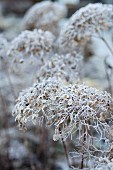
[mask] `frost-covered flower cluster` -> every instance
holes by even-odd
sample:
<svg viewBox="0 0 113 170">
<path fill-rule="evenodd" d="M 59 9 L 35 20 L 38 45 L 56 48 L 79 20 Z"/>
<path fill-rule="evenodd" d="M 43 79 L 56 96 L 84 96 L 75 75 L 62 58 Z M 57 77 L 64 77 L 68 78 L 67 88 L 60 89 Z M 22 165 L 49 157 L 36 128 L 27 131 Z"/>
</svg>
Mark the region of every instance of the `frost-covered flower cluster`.
<svg viewBox="0 0 113 170">
<path fill-rule="evenodd" d="M 9 47 L 7 54 L 8 56 L 15 57 L 19 58 L 19 59 L 31 56 L 36 57 L 43 56 L 44 58 L 44 55 L 50 53 L 53 49 L 54 36 L 48 31 L 36 30 L 36 29 L 33 31 L 27 31 L 29 30 L 24 31 L 17 37 L 13 40 L 12 41 Z"/>
<path fill-rule="evenodd" d="M 40 83 L 43 79 L 47 79 L 52 77 L 56 77 L 58 80 L 59 81 L 63 83 L 64 81 L 64 84 L 78 82 L 80 80 L 81 74 L 82 70 L 81 72 L 82 64 L 82 56 L 78 55 L 80 54 L 74 53 L 71 55 L 72 54 L 60 55 L 56 54 L 53 56 L 52 56 L 51 60 L 49 60 L 46 64 L 42 66 L 40 70 L 38 71 L 37 78 Z"/>
<path fill-rule="evenodd" d="M 61 33 L 59 40 L 59 45 L 65 51 L 66 49 L 65 56 L 60 48 L 57 55 L 55 52 L 54 46 L 55 38 L 53 34 L 47 31 L 38 30 L 22 32 L 19 36 L 12 41 L 7 53 L 10 56 L 16 56 L 20 59 L 25 57 L 29 59 L 29 55 L 36 58 L 40 57 L 41 59 L 47 58 L 43 64 L 44 64 L 39 70 L 37 76 L 37 82 L 31 87 L 21 92 L 16 102 L 13 112 L 15 119 L 19 124 L 20 128 L 25 129 L 29 121 L 32 121 L 35 125 L 37 122 L 40 126 L 44 124 L 48 126 L 53 126 L 55 129 L 53 137 L 55 141 L 61 139 L 65 140 L 70 137 L 74 138 L 75 150 L 72 155 L 78 156 L 82 161 L 85 157 L 86 160 L 99 160 L 98 158 L 108 157 L 109 161 L 112 161 L 108 154 L 110 153 L 110 149 L 113 143 L 112 137 L 113 137 L 112 131 L 113 117 L 113 98 L 106 92 L 99 91 L 95 88 L 89 87 L 83 84 L 73 84 L 77 83 L 80 77 L 82 68 L 82 57 L 77 52 L 73 52 L 72 48 L 75 48 L 77 43 L 85 42 L 90 39 L 91 36 L 97 34 L 99 31 L 107 29 L 112 26 L 113 16 L 113 5 L 104 5 L 100 3 L 95 4 L 90 4 L 76 12 L 71 18 L 65 29 Z M 45 30 L 54 29 L 58 23 L 59 19 L 64 15 L 64 8 L 56 3 L 48 2 L 43 2 L 35 5 L 29 10 L 24 19 L 25 28 L 31 29 L 38 28 Z M 67 48 L 70 48 L 71 53 L 67 53 Z"/>
<path fill-rule="evenodd" d="M 94 168 L 89 169 L 92 170 L 104 170 L 102 169 L 107 170 L 112 170 L 113 168 L 113 157 L 110 161 L 108 157 L 102 157 L 104 158 L 100 157 L 99 160 L 98 165 Z"/>
<path fill-rule="evenodd" d="M 106 146 L 109 139 L 110 139 L 109 135 L 110 127 L 112 123 L 113 119 L 112 110 L 113 112 L 112 106 L 113 102 L 111 96 L 106 92 L 102 92 L 94 88 L 83 85 L 71 85 L 65 86 L 60 83 L 54 78 L 50 78 L 50 79 L 42 81 L 41 83 L 36 83 L 30 88 L 22 92 L 17 100 L 13 113 L 16 117 L 16 119 L 19 123 L 20 127 L 25 127 L 25 124 L 30 120 L 37 121 L 41 125 L 45 120 L 46 125 L 55 125 L 55 133 L 53 137 L 54 141 L 60 139 L 62 134 L 64 139 L 74 134 L 76 137 L 76 141 L 79 141 L 79 145 L 82 145 L 83 137 L 85 133 L 85 142 L 87 145 L 86 149 L 89 149 L 91 155 L 97 154 L 97 157 L 100 153 L 105 155 L 104 151 L 99 150 L 99 145 L 97 151 L 93 144 L 93 142 L 97 144 L 97 141 L 105 140 Z M 62 130 L 59 133 L 59 127 Z M 85 131 L 82 130 L 85 128 Z M 102 148 L 105 149 L 107 148 Z"/>
<path fill-rule="evenodd" d="M 111 27 L 113 27 L 113 5 L 109 4 L 111 5 L 106 4 L 96 3 L 94 4 L 89 4 L 86 6 L 80 9 L 72 15 L 72 16 L 69 20 L 68 24 L 67 25 L 61 32 L 60 39 L 59 38 L 60 45 L 67 46 L 74 43 L 77 44 L 83 43 L 90 39 L 90 37 L 95 35 L 96 34 L 100 31 L 105 30 Z"/>
<path fill-rule="evenodd" d="M 19 123 L 20 127 L 24 127 L 27 122 L 28 121 L 32 119 L 34 123 L 36 121 L 36 117 L 38 119 L 38 123 L 41 124 L 42 124 L 42 120 L 44 119 L 45 113 L 46 110 L 49 106 L 51 109 L 51 104 L 53 104 L 49 102 L 51 102 L 55 99 L 55 95 L 57 96 L 61 90 L 60 83 L 59 85 L 58 81 L 53 78 L 51 78 L 47 80 L 44 80 L 40 83 L 38 83 L 38 82 L 33 85 L 34 86 L 28 89 L 23 91 L 20 95 L 16 102 L 15 109 L 14 107 L 13 113 L 16 117 L 16 119 Z M 50 103 L 50 107 L 49 105 Z M 54 113 L 54 110 L 53 111 Z"/>
<path fill-rule="evenodd" d="M 41 29 L 47 31 L 45 30 L 49 30 L 49 31 L 54 33 L 58 32 L 58 26 L 59 20 L 60 20 L 64 17 L 66 16 L 66 8 L 65 6 L 61 4 L 56 2 L 55 3 L 48 1 L 44 1 L 46 2 L 37 3 L 29 9 L 25 16 L 23 20 L 23 24 L 25 28 L 25 29 L 29 29 L 31 30 L 35 28 Z"/>
</svg>

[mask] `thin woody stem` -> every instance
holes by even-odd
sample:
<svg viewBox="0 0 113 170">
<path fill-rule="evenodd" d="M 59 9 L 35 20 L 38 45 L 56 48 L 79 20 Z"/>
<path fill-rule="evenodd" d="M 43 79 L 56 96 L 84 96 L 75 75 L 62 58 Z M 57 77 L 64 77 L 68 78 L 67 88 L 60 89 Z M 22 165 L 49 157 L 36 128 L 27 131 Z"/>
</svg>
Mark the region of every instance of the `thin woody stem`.
<svg viewBox="0 0 113 170">
<path fill-rule="evenodd" d="M 108 69 L 108 65 L 106 59 L 106 57 L 104 61 L 105 66 L 106 76 L 108 81 L 109 91 L 112 97 L 113 95 L 112 84 L 111 79 L 112 73 L 112 69 L 110 73 L 109 75 Z M 109 68 L 111 69 L 113 68 Z"/>
<path fill-rule="evenodd" d="M 113 55 L 113 51 L 109 44 L 104 37 L 100 36 L 100 38 L 105 44 L 109 50 L 112 55 Z"/>
<path fill-rule="evenodd" d="M 106 40 L 101 34 L 98 30 L 98 36 L 92 35 L 92 37 L 96 38 L 101 39 L 106 46 L 109 50 L 112 55 L 113 55 L 113 51 L 109 44 Z"/>
<path fill-rule="evenodd" d="M 81 168 L 82 170 L 84 167 L 84 156 L 85 152 L 84 154 L 84 149 L 86 138 L 86 127 L 87 126 L 83 125 L 83 140 L 82 151 L 82 155 Z"/>
<path fill-rule="evenodd" d="M 62 142 L 65 154 L 67 163 L 69 168 L 70 168 L 70 164 L 68 154 L 67 148 L 64 140 L 63 137 L 61 137 Z M 62 136 L 61 132 L 61 128 L 59 126 L 59 131 L 61 135 Z"/>
<path fill-rule="evenodd" d="M 109 75 L 107 68 L 107 66 L 106 57 L 104 61 L 105 67 L 106 75 L 109 87 L 109 91 L 112 97 L 113 95 L 113 91 L 112 88 L 113 90 L 111 79 L 111 75 Z M 104 43 L 110 52 L 113 57 L 113 51 L 109 44 L 106 40 L 101 34 L 99 30 L 98 33 L 99 37 L 97 38 L 100 38 Z"/>
<path fill-rule="evenodd" d="M 106 76 L 107 78 L 109 87 L 109 91 L 111 95 L 112 97 L 113 95 L 113 93 L 112 88 L 113 90 L 111 79 L 111 75 L 108 74 L 107 66 L 106 59 L 106 57 L 104 61 L 105 65 Z M 113 57 L 113 51 L 111 47 L 110 47 L 108 43 L 105 39 L 105 38 L 101 36 L 100 39 L 101 37 L 101 39 L 105 44 L 108 48 L 112 55 Z"/>
</svg>

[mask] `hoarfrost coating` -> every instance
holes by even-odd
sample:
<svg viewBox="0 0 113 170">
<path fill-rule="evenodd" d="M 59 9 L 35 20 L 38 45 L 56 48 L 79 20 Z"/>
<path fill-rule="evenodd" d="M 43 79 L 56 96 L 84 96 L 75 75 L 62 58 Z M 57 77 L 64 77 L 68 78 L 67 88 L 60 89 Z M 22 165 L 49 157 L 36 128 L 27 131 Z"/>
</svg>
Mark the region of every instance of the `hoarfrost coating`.
<svg viewBox="0 0 113 170">
<path fill-rule="evenodd" d="M 71 54 L 61 55 L 55 54 L 51 59 L 51 60 L 41 67 L 42 68 L 38 71 L 37 76 L 38 81 L 40 81 L 40 82 L 44 79 L 49 79 L 47 78 L 55 77 L 62 83 L 66 84 L 77 82 L 79 81 L 81 76 L 82 62 L 83 57 L 76 53 Z"/>
<path fill-rule="evenodd" d="M 47 80 L 45 80 L 40 83 L 36 83 L 30 88 L 22 92 L 17 100 L 13 113 L 15 115 L 20 127 L 23 128 L 27 122 L 33 120 L 34 123 L 37 119 L 38 124 L 43 124 L 43 120 L 46 121 L 46 125 L 50 125 L 54 124 L 55 128 L 55 133 L 53 137 L 55 141 L 56 140 L 60 139 L 61 135 L 59 132 L 59 126 L 62 131 L 62 135 L 64 139 L 71 135 L 79 130 L 79 139 L 82 139 L 83 126 L 85 126 L 87 130 L 87 138 L 93 137 L 90 132 L 92 128 L 100 139 L 108 138 L 107 133 L 110 129 L 113 120 L 112 109 L 113 102 L 111 96 L 107 92 L 103 92 L 98 90 L 94 88 L 83 85 L 71 85 L 65 86 L 60 83 L 54 78 L 50 78 Z"/>
<path fill-rule="evenodd" d="M 90 170 L 104 170 L 102 169 L 107 170 L 112 170 L 113 168 L 113 157 L 110 161 L 108 157 L 102 157 L 104 158 L 100 157 L 99 160 L 98 165 L 94 168 L 91 167 Z"/>
<path fill-rule="evenodd" d="M 78 44 L 83 43 L 90 39 L 91 36 L 95 36 L 94 35 L 99 33 L 99 32 L 107 29 L 113 27 L 113 5 L 104 4 L 98 3 L 94 3 L 96 4 L 89 4 L 86 6 L 80 9 L 72 15 L 72 16 L 69 20 L 68 24 L 67 25 L 64 29 L 62 29 L 59 41 L 60 43 L 60 45 L 67 46 L 71 43 L 71 44 L 75 43 Z"/>
<path fill-rule="evenodd" d="M 53 47 L 54 37 L 49 31 L 45 31 L 45 32 L 41 30 L 36 30 L 36 29 L 33 31 L 27 31 L 29 30 L 24 31 L 17 37 L 13 40 L 12 41 L 9 47 L 8 52 L 7 51 L 8 56 L 15 57 L 23 57 L 23 58 L 31 56 L 40 57 L 38 56 L 43 56 L 43 55 L 48 53 L 52 51 Z"/>
<path fill-rule="evenodd" d="M 58 24 L 59 20 L 60 20 L 66 16 L 67 11 L 65 6 L 64 5 L 57 2 L 52 2 L 47 1 L 43 2 L 37 3 L 29 9 L 25 16 L 23 20 L 23 24 L 25 28 L 25 29 L 29 29 L 31 30 L 35 28 L 46 30 L 48 30 L 54 33 L 56 32 L 58 28 Z"/>
</svg>

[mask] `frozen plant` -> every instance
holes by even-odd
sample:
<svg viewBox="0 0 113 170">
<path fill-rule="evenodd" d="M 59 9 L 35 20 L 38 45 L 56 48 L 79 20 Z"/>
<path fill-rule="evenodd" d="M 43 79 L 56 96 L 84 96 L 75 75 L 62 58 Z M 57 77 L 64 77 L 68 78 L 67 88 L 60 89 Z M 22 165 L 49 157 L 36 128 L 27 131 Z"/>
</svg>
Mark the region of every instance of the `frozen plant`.
<svg viewBox="0 0 113 170">
<path fill-rule="evenodd" d="M 104 37 L 103 31 L 108 30 L 111 28 L 113 28 L 113 5 L 109 4 L 106 4 L 97 3 L 93 4 L 89 4 L 86 6 L 80 9 L 72 15 L 72 16 L 69 20 L 68 24 L 67 25 L 64 29 L 62 29 L 59 39 L 59 49 L 65 53 L 65 51 L 72 52 L 78 49 L 80 51 L 84 50 L 84 46 L 90 39 L 91 41 L 93 37 L 98 38 L 102 40 L 108 49 L 111 55 L 113 56 L 113 51 L 111 47 Z M 109 76 L 108 74 L 109 70 L 112 71 L 109 68 L 107 63 L 105 62 L 104 61 L 105 66 L 107 81 L 108 79 L 109 88 L 109 92 L 113 95 L 112 89 L 113 89 L 111 81 L 111 75 Z"/>
<path fill-rule="evenodd" d="M 67 11 L 65 6 L 57 2 L 54 2 L 47 1 L 43 2 L 37 3 L 29 9 L 25 15 L 24 19 L 23 20 L 23 24 L 26 30 L 27 29 L 32 30 L 36 28 L 41 29 L 46 31 L 47 30 L 48 30 L 53 33 L 56 34 L 58 34 L 59 26 L 59 21 L 66 16 Z"/>
<path fill-rule="evenodd" d="M 98 36 L 98 33 L 100 38 L 100 32 L 108 29 L 113 27 L 113 5 L 109 4 L 110 5 L 106 4 L 96 3 L 94 4 L 89 4 L 86 6 L 80 9 L 72 15 L 72 16 L 69 20 L 68 24 L 67 25 L 61 32 L 60 38 L 59 41 L 61 47 L 61 45 L 64 47 L 68 47 L 72 48 L 71 45 L 75 44 L 75 46 L 78 45 L 86 43 L 92 36 Z"/>
<path fill-rule="evenodd" d="M 47 79 L 52 77 L 56 77 L 57 80 L 65 84 L 70 83 L 78 82 L 80 80 L 81 74 L 82 70 L 81 72 L 82 66 L 82 61 L 83 57 L 76 53 L 72 53 L 74 54 L 68 54 L 64 55 L 54 54 L 54 55 L 46 64 L 42 66 L 40 70 L 38 71 L 37 76 L 38 81 L 40 82 L 44 79 Z"/>
<path fill-rule="evenodd" d="M 24 128 L 27 122 L 33 120 L 33 123 L 36 123 L 36 119 L 38 119 L 38 123 L 41 125 L 42 125 L 45 113 L 44 113 L 45 111 L 44 110 L 50 106 L 50 107 L 52 110 L 50 101 L 51 102 L 55 97 L 55 94 L 57 97 L 57 93 L 59 94 L 61 90 L 60 84 L 59 84 L 57 80 L 53 78 L 49 78 L 48 80 L 44 80 L 40 83 L 38 83 L 38 82 L 33 85 L 34 86 L 30 88 L 25 90 L 21 93 L 20 94 L 19 98 L 17 99 L 15 107 L 13 111 L 13 115 L 17 116 L 16 117 L 16 121 L 18 121 L 20 128 Z M 54 110 L 53 111 L 54 113 Z"/>
<path fill-rule="evenodd" d="M 50 54 L 52 51 L 53 50 L 54 38 L 53 34 L 48 31 L 36 30 L 36 29 L 32 31 L 27 31 L 29 30 L 24 31 L 17 37 L 13 40 L 12 41 L 9 47 L 7 54 L 9 57 L 13 57 L 17 61 L 21 61 L 21 59 L 29 59 L 29 57 L 35 57 L 39 59 L 41 56 L 43 59 L 44 55 Z"/>
<path fill-rule="evenodd" d="M 94 168 L 89 169 L 92 170 L 104 170 L 102 169 L 107 170 L 112 170 L 113 168 L 113 157 L 110 161 L 108 157 L 103 157 L 102 159 L 102 156 L 99 160 L 98 165 Z"/>
<path fill-rule="evenodd" d="M 110 134 L 111 128 L 113 121 L 113 110 L 112 106 L 113 104 L 113 100 L 108 92 L 103 92 L 98 90 L 94 88 L 83 85 L 71 85 L 65 86 L 63 85 L 53 78 L 47 79 L 49 80 L 44 80 L 40 83 L 36 83 L 30 88 L 22 92 L 17 100 L 13 113 L 16 117 L 16 121 L 18 121 L 20 127 L 25 128 L 26 123 L 31 120 L 35 123 L 37 122 L 40 126 L 44 123 L 49 126 L 54 125 L 55 129 L 54 133 L 53 138 L 56 141 L 63 138 L 65 140 L 70 137 L 75 143 L 75 151 L 71 154 L 80 158 L 81 162 L 79 168 L 83 169 L 84 165 L 84 159 L 88 160 L 93 158 L 96 162 L 100 157 L 107 156 L 110 150 L 113 141 Z M 104 144 L 102 145 L 103 140 Z"/>
</svg>

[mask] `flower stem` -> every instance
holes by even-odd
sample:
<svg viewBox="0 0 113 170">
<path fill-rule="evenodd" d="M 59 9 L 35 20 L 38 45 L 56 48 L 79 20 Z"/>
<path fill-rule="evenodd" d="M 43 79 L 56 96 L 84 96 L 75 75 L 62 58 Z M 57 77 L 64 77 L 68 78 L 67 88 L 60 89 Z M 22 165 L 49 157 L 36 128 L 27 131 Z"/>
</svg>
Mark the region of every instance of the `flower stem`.
<svg viewBox="0 0 113 170">
<path fill-rule="evenodd" d="M 63 137 L 61 137 L 62 142 L 64 150 L 64 152 L 65 154 L 68 167 L 70 168 L 70 164 L 68 154 L 67 148 L 64 140 Z M 61 132 L 61 128 L 59 126 L 59 131 L 61 135 L 62 136 Z"/>
<path fill-rule="evenodd" d="M 108 69 L 109 69 L 108 66 L 106 59 L 106 58 L 105 56 L 104 65 L 105 63 L 105 68 L 107 80 L 108 81 L 109 91 L 112 97 L 113 95 L 113 91 L 112 88 L 113 90 L 111 79 L 112 72 L 111 74 L 109 74 Z M 103 36 L 99 33 L 99 37 L 104 43 L 109 50 L 112 56 L 113 56 L 113 51 L 109 44 Z M 111 70 L 113 69 L 111 68 L 110 68 Z"/>
<path fill-rule="evenodd" d="M 109 92 L 111 95 L 112 97 L 113 95 L 113 91 L 112 88 L 113 90 L 112 83 L 111 79 L 112 73 L 113 68 L 112 68 L 108 65 L 106 60 L 107 60 L 106 56 L 104 61 L 105 67 L 106 75 L 108 83 Z"/>
<path fill-rule="evenodd" d="M 85 151 L 84 150 L 86 138 L 86 128 L 84 124 L 83 127 L 83 140 L 82 151 L 82 155 L 81 168 L 82 170 L 84 167 L 84 157 Z"/>
<path fill-rule="evenodd" d="M 100 36 L 100 38 L 105 44 L 113 56 L 113 51 L 109 44 L 104 37 Z"/>
</svg>

